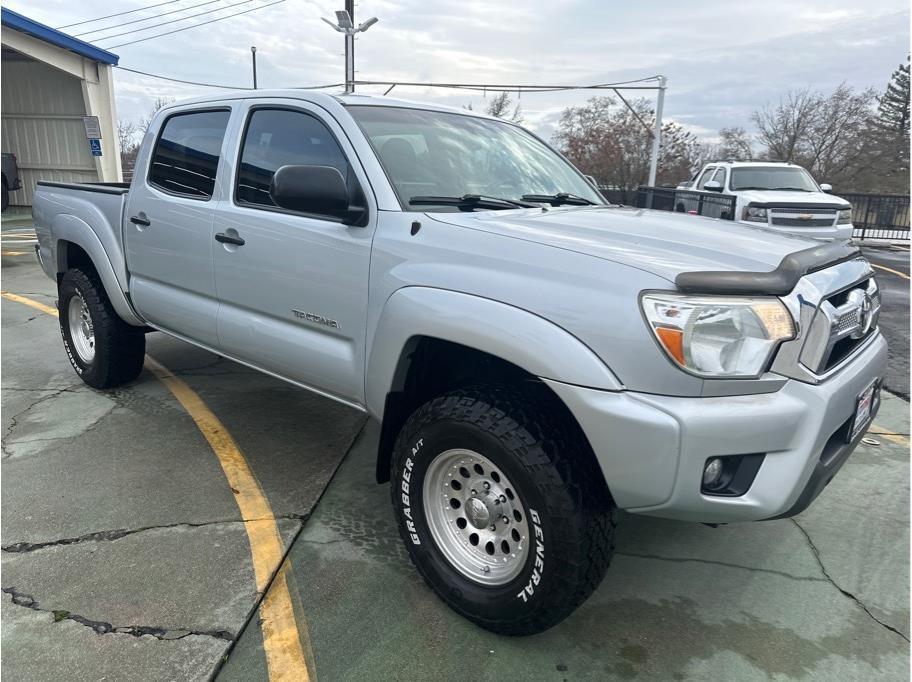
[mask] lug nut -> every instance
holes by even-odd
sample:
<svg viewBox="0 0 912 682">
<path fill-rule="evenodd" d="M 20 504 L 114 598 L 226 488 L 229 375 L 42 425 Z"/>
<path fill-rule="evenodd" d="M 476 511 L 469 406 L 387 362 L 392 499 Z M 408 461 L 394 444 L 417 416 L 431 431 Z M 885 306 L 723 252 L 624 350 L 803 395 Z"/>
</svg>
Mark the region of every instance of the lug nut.
<svg viewBox="0 0 912 682">
<path fill-rule="evenodd" d="M 490 527 L 491 532 L 496 530 L 496 526 L 497 525 L 493 524 Z"/>
<path fill-rule="evenodd" d="M 509 520 L 507 516 L 502 516 L 502 521 L 506 524 L 510 523 L 509 522 Z"/>
<path fill-rule="evenodd" d="M 471 489 L 471 495 L 477 495 L 477 493 L 476 489 Z"/>
<path fill-rule="evenodd" d="M 485 566 L 481 568 L 483 572 L 488 573 L 490 572 L 490 568 L 489 566 Z"/>
<path fill-rule="evenodd" d="M 485 490 L 489 490 L 490 488 L 490 483 L 489 483 L 486 481 L 482 483 Z"/>
</svg>

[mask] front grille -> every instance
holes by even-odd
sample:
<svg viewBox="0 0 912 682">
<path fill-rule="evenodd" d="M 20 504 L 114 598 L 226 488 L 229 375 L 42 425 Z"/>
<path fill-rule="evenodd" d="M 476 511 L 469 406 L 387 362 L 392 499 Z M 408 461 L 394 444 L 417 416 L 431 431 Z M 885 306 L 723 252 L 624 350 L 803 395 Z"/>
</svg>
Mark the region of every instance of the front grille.
<svg viewBox="0 0 912 682">
<path fill-rule="evenodd" d="M 828 296 L 821 305 L 820 313 L 826 315 L 830 321 L 831 332 L 829 350 L 822 365 L 822 371 L 827 371 L 837 366 L 852 354 L 868 337 L 875 329 L 880 305 L 879 293 L 872 277 L 841 291 Z M 861 304 L 866 298 L 871 309 L 866 313 Z M 866 314 L 870 316 L 869 320 L 864 319 Z"/>
<path fill-rule="evenodd" d="M 829 227 L 833 225 L 836 219 L 836 209 L 831 209 L 808 207 L 775 207 L 770 209 L 771 215 L 771 224 L 775 226 L 790 227 Z"/>
<path fill-rule="evenodd" d="M 772 224 L 777 226 L 798 227 L 827 227 L 832 226 L 834 222 L 834 218 L 814 218 L 808 219 L 780 217 L 772 216 Z"/>
</svg>

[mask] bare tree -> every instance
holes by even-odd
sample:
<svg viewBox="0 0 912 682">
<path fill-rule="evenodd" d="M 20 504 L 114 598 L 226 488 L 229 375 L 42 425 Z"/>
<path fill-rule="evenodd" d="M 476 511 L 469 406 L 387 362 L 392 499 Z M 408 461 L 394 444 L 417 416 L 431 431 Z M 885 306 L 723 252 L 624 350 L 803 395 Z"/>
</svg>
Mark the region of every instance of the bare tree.
<svg viewBox="0 0 912 682">
<path fill-rule="evenodd" d="M 868 127 L 877 93 L 872 89 L 857 91 L 844 83 L 829 94 L 806 89 L 790 92 L 774 107 L 768 105 L 752 115 L 758 129 L 758 135 L 766 157 L 772 160 L 793 162 L 807 168 L 817 179 L 842 187 L 855 187 L 860 182 L 859 178 L 870 171 L 870 161 L 867 149 Z"/>
<path fill-rule="evenodd" d="M 604 184 L 629 191 L 647 182 L 655 114 L 646 100 L 640 99 L 630 102 L 631 109 L 617 104 L 611 97 L 592 97 L 585 105 L 564 110 L 553 139 L 564 154 L 584 172 L 592 175 Z M 657 176 L 657 184 L 676 184 L 690 176 L 699 162 L 702 149 L 696 138 L 676 123 L 668 122 L 663 125 Z"/>
<path fill-rule="evenodd" d="M 811 129 L 815 111 L 820 101 L 820 95 L 807 88 L 801 90 L 791 91 L 775 106 L 767 105 L 752 114 L 752 119 L 757 128 L 759 140 L 765 148 L 767 157 L 772 160 L 783 161 L 795 161 L 801 149 L 802 142 L 806 140 Z"/>
<path fill-rule="evenodd" d="M 121 163 L 125 180 L 132 178 L 133 170 L 142 139 L 148 129 L 152 119 L 159 109 L 174 102 L 174 97 L 157 97 L 148 114 L 137 123 L 130 121 L 118 121 L 117 131 L 120 149 Z"/>
</svg>

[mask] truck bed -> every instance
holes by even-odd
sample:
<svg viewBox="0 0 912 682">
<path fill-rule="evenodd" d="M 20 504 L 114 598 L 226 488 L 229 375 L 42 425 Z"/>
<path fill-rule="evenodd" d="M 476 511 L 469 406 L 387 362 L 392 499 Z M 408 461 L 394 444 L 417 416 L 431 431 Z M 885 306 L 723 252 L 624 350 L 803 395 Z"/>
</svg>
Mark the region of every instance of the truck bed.
<svg viewBox="0 0 912 682">
<path fill-rule="evenodd" d="M 75 183 L 38 181 L 32 211 L 35 229 L 39 244 L 39 257 L 45 271 L 50 275 L 56 263 L 58 242 L 77 232 L 92 231 L 114 269 L 115 275 L 122 290 L 127 291 L 128 281 L 123 252 L 123 214 L 130 185 L 126 183 Z"/>
</svg>

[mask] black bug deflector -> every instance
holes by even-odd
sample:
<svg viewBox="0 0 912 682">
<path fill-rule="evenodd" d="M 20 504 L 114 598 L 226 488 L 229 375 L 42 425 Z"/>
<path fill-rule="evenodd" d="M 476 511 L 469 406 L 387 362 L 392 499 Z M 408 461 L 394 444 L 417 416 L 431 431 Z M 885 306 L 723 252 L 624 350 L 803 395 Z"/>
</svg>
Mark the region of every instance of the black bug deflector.
<svg viewBox="0 0 912 682">
<path fill-rule="evenodd" d="M 744 295 L 772 295 L 781 296 L 790 293 L 802 276 L 844 261 L 862 256 L 858 248 L 846 242 L 833 242 L 795 252 L 784 257 L 776 269 L 769 272 L 731 271 L 700 271 L 679 273 L 674 280 L 678 290 L 686 293 Z"/>
</svg>

